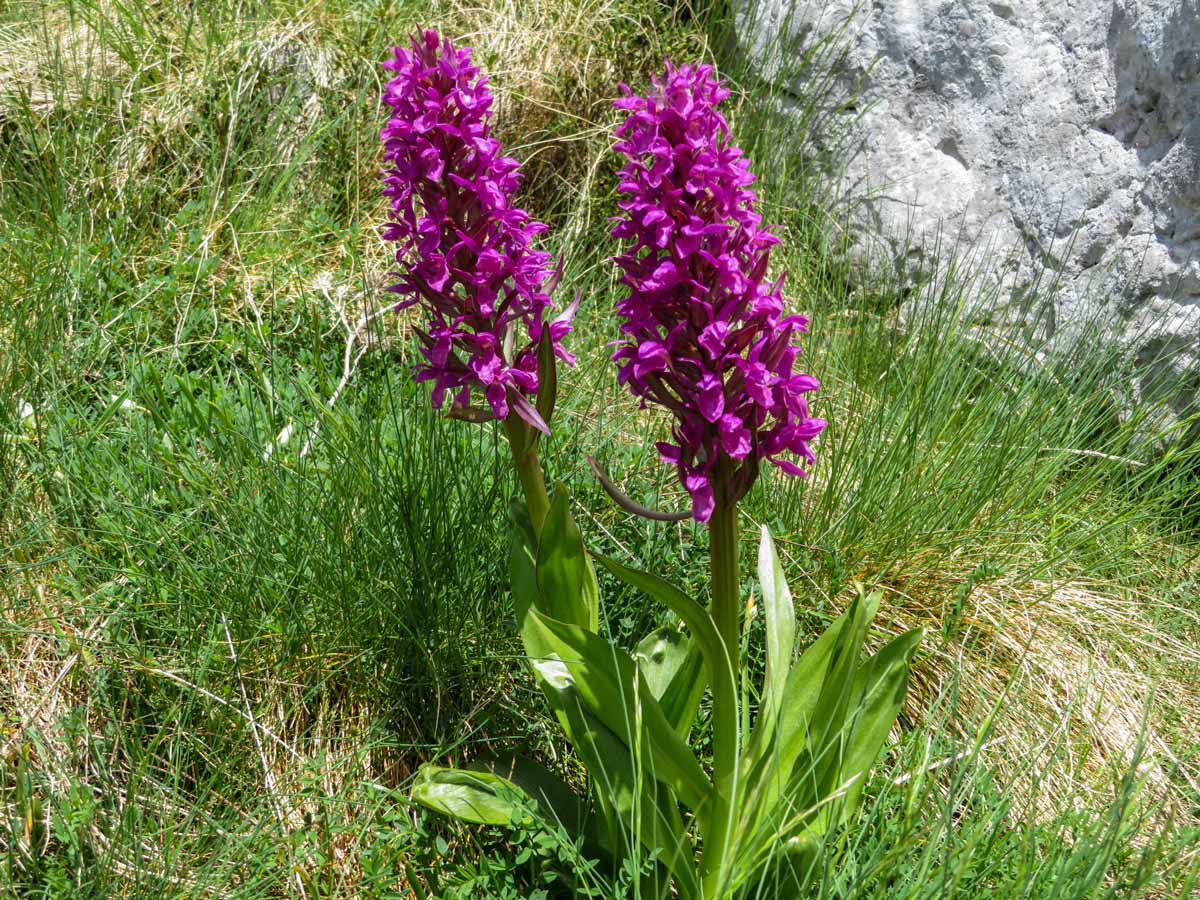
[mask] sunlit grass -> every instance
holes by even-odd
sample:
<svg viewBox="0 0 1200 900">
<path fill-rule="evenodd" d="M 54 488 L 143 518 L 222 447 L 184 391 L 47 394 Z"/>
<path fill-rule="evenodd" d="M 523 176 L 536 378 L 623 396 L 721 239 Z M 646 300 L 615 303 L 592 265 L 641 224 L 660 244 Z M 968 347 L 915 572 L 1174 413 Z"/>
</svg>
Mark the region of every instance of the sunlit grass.
<svg viewBox="0 0 1200 900">
<path fill-rule="evenodd" d="M 502 742 L 578 776 L 522 673 L 507 599 L 502 522 L 513 490 L 493 433 L 439 420 L 410 378 L 403 320 L 376 317 L 391 261 L 375 230 L 386 214 L 377 189 L 378 59 L 418 21 L 466 34 L 493 75 L 502 137 L 528 164 L 524 203 L 554 227 L 548 239 L 567 264 L 562 291 L 585 296 L 548 466 L 569 485 L 589 542 L 695 587 L 703 576 L 703 531 L 627 520 L 605 501 L 582 461 L 595 452 L 629 491 L 653 506 L 680 507 L 686 498 L 652 451 L 657 420 L 619 392 L 607 360 L 616 285 L 606 233 L 616 164 L 607 151 L 616 81 L 642 83 L 664 56 L 706 56 L 724 45 L 684 8 L 649 2 L 446 4 L 335 2 L 124 4 L 85 0 L 0 4 L 0 598 L 0 897 L 404 897 L 410 875 L 437 896 L 528 896 L 538 885 L 538 856 L 515 867 L 503 832 L 458 830 L 411 810 L 404 787 L 419 761 L 475 758 Z M 885 587 L 884 628 L 931 627 L 906 715 L 864 818 L 827 878 L 829 897 L 1185 895 L 1195 865 L 1199 730 L 1195 451 L 1163 451 L 1147 420 L 1119 413 L 1132 361 L 1081 342 L 1013 351 L 1024 329 L 973 316 L 972 272 L 916 286 L 846 263 L 807 135 L 828 123 L 816 102 L 787 127 L 772 111 L 774 89 L 730 68 L 742 92 L 734 125 L 761 172 L 765 216 L 781 224 L 791 302 L 814 320 L 804 359 L 823 380 L 818 412 L 832 421 L 807 484 L 764 477 L 745 510 L 778 532 L 802 615 L 814 631 L 840 609 L 853 577 Z M 662 614 L 607 582 L 607 627 L 631 640 Z M 818 97 L 826 58 L 816 54 L 807 75 Z"/>
</svg>

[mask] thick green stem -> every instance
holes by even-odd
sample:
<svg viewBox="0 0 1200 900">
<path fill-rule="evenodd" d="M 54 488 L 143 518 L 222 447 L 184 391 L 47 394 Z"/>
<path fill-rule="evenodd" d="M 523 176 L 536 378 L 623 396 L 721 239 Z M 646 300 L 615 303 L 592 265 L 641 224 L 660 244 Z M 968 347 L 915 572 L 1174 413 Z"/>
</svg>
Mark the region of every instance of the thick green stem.
<svg viewBox="0 0 1200 900">
<path fill-rule="evenodd" d="M 719 703 L 713 707 L 713 781 L 715 792 L 709 832 L 706 836 L 703 862 L 705 898 L 715 897 L 725 875 L 721 861 L 726 857 L 735 800 L 739 753 L 739 713 L 736 704 Z M 722 483 L 717 484 L 715 508 L 709 522 L 710 540 L 711 614 L 727 654 L 734 685 L 737 686 L 740 649 L 738 538 L 736 505 L 727 501 Z"/>
<path fill-rule="evenodd" d="M 737 516 L 735 504 L 717 503 L 709 523 L 710 537 L 710 568 L 712 599 L 712 615 L 718 632 L 735 667 L 735 681 L 740 644 L 740 619 Z"/>
<path fill-rule="evenodd" d="M 539 535 L 549 510 L 550 503 L 537 452 L 537 441 L 530 438 L 531 427 L 513 412 L 504 421 L 504 427 L 535 533 Z"/>
</svg>

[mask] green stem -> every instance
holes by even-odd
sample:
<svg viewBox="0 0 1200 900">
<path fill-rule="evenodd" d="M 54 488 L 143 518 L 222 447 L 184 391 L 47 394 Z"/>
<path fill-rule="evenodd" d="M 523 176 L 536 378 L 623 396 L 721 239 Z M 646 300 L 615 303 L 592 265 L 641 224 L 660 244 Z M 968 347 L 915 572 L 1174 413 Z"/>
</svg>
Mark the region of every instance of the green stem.
<svg viewBox="0 0 1200 900">
<path fill-rule="evenodd" d="M 734 504 L 717 503 L 709 522 L 710 538 L 710 568 L 712 599 L 712 615 L 718 632 L 735 667 L 735 679 L 740 646 L 740 620 L 737 511 Z"/>
<path fill-rule="evenodd" d="M 732 705 L 715 703 L 713 711 L 713 773 L 714 799 L 709 832 L 705 837 L 705 850 L 702 862 L 706 898 L 715 898 L 726 873 L 722 864 L 727 855 L 731 824 L 734 809 L 739 756 L 739 712 L 736 702 Z M 738 536 L 736 504 L 726 501 L 723 480 L 719 480 L 716 489 L 716 504 L 709 522 L 710 540 L 710 568 L 712 599 L 711 614 L 728 657 L 733 684 L 737 686 L 740 651 Z"/>
<path fill-rule="evenodd" d="M 550 503 L 537 452 L 537 439 L 530 440 L 531 427 L 515 414 L 511 413 L 504 421 L 504 427 L 535 533 L 539 535 L 549 510 Z"/>
</svg>

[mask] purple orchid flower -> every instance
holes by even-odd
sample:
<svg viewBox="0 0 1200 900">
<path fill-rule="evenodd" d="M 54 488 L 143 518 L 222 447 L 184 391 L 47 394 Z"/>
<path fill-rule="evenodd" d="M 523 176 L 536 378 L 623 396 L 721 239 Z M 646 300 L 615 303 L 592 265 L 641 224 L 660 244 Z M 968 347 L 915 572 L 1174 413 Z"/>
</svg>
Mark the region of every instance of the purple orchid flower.
<svg viewBox="0 0 1200 900">
<path fill-rule="evenodd" d="M 382 95 L 392 114 L 381 133 L 387 166 L 382 175 L 394 218 L 384 229 L 383 238 L 399 243 L 396 252 L 400 281 L 388 289 L 402 296 L 396 311 L 419 304 L 429 320 L 418 332 L 423 360 L 417 367 L 417 381 L 433 381 L 433 406 L 441 409 L 447 391 L 452 392 L 452 413 L 469 419 L 506 418 L 512 410 L 533 427 L 548 433 L 547 425 L 529 400 L 539 390 L 538 346 L 546 329 L 555 355 L 569 364 L 575 361 L 562 345 L 578 303 L 549 323 L 550 295 L 559 278 L 548 253 L 533 248 L 534 238 L 547 229 L 512 202 L 520 179 L 519 162 L 502 154 L 500 142 L 489 133 L 492 99 L 486 79 L 471 62 L 471 52 L 429 30 L 412 37 L 408 48 L 398 47 L 382 67 L 395 73 Z M 473 388 L 483 393 L 491 412 L 469 407 Z"/>
<path fill-rule="evenodd" d="M 612 359 L 619 364 L 619 378 L 643 403 L 658 403 L 674 413 L 673 441 L 657 444 L 662 460 L 674 464 L 691 498 L 694 519 L 707 522 L 714 510 L 714 484 L 720 484 L 722 502 L 734 503 L 750 489 L 764 458 L 792 476 L 807 474 L 785 453 L 813 463 L 809 444 L 828 424 L 810 415 L 806 395 L 820 386 L 814 377 L 793 370 L 800 349 L 793 340 L 808 329 L 806 317 L 783 314 L 782 279 L 768 280 L 769 255 L 779 239 L 755 211 L 754 177 L 741 150 L 731 143 L 728 124 L 716 107 L 731 93 L 714 78 L 711 65 L 674 67 L 669 61 L 647 96 L 636 96 L 625 84 L 615 106 L 629 113 L 617 130 L 616 150 L 627 160 L 620 173 L 621 211 L 611 235 L 633 243 L 616 260 L 627 295 L 617 303 L 622 340 Z"/>
</svg>

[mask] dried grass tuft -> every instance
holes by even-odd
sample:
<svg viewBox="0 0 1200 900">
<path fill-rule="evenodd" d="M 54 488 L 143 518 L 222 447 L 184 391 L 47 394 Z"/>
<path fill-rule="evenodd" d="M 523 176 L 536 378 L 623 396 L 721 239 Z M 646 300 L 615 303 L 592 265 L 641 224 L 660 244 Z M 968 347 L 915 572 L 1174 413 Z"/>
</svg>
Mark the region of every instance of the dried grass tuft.
<svg viewBox="0 0 1200 900">
<path fill-rule="evenodd" d="M 1049 815 L 1068 799 L 1077 806 L 1101 811 L 1111 799 L 1112 786 L 1136 762 L 1146 802 L 1160 805 L 1164 813 L 1191 809 L 1200 795 L 1200 767 L 1181 744 L 1200 737 L 1200 650 L 1157 626 L 1153 616 L 1162 613 L 1198 622 L 1196 614 L 1141 593 L 1092 582 L 993 582 L 971 589 L 948 635 L 940 633 L 949 613 L 941 597 L 954 596 L 949 583 L 940 595 L 911 585 L 893 586 L 880 614 L 894 634 L 921 624 L 929 630 L 906 705 L 906 717 L 915 723 L 953 692 L 957 692 L 957 724 L 965 741 L 972 740 L 990 723 L 987 762 L 1024 789 L 1035 810 Z"/>
<path fill-rule="evenodd" d="M 66 17 L 64 11 L 39 10 L 42 16 L 41 22 L 32 17 L 22 26 L 16 20 L 0 25 L 0 122 L 5 116 L 8 107 L 24 100 L 35 113 L 45 115 L 57 109 L 73 107 L 86 97 L 85 90 L 89 85 L 128 79 L 131 70 L 93 27 L 84 21 Z"/>
</svg>

